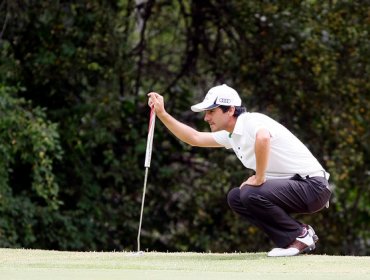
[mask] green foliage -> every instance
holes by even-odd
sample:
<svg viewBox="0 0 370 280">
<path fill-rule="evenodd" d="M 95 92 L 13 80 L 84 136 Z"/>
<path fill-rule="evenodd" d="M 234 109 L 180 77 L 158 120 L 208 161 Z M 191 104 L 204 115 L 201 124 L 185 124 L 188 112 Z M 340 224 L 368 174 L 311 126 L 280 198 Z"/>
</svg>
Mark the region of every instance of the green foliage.
<svg viewBox="0 0 370 280">
<path fill-rule="evenodd" d="M 48 212 L 56 211 L 62 203 L 58 196 L 59 189 L 53 169 L 53 162 L 63 159 L 56 125 L 47 120 L 44 110 L 37 107 L 32 109 L 31 103 L 13 96 L 17 93 L 17 88 L 6 87 L 0 84 L 0 151 L 2 159 L 0 165 L 0 211 L 2 215 L 0 234 L 0 245 L 5 246 L 15 246 L 31 244 L 35 241 L 34 225 L 37 217 L 35 213 L 39 207 L 46 208 Z"/>
<path fill-rule="evenodd" d="M 37 196 L 41 198 L 51 207 L 56 209 L 60 203 L 57 197 L 58 193 L 58 188 L 52 168 L 53 161 L 57 160 L 61 160 L 62 151 L 59 143 L 59 136 L 56 125 L 46 120 L 45 112 L 39 108 L 31 108 L 30 103 L 22 99 L 18 99 L 10 96 L 15 93 L 12 88 L 0 86 L 0 113 L 1 123 L 0 146 L 2 161 L 1 175 L 3 182 L 3 187 L 9 183 L 14 169 L 23 165 L 27 172 L 19 182 L 31 186 Z M 20 186 L 13 185 L 14 189 Z M 26 181 L 30 178 L 30 182 Z M 18 181 L 18 178 L 13 179 Z"/>
<path fill-rule="evenodd" d="M 332 185 L 335 189 L 331 208 L 302 219 L 313 224 L 320 235 L 321 252 L 340 254 L 369 254 L 369 234 L 367 227 L 370 213 L 369 138 L 369 80 L 370 54 L 368 1 L 187 1 L 145 1 L 139 6 L 135 0 L 97 1 L 85 0 L 76 2 L 44 1 L 40 3 L 26 1 L 5 1 L 0 17 L 9 19 L 0 42 L 0 152 L 3 159 L 0 163 L 1 205 L 0 240 L 4 246 L 20 246 L 38 248 L 80 250 L 134 250 L 139 218 L 143 179 L 148 116 L 146 93 L 152 90 L 164 93 L 167 110 L 182 121 L 201 130 L 209 130 L 200 115 L 189 113 L 189 106 L 204 96 L 206 90 L 216 84 L 226 82 L 238 90 L 249 111 L 262 111 L 277 119 L 298 135 L 330 172 Z M 271 246 L 259 230 L 241 220 L 229 210 L 226 201 L 226 193 L 249 175 L 233 155 L 223 150 L 211 150 L 188 147 L 169 135 L 163 125 L 157 122 L 144 218 L 142 245 L 152 250 L 231 251 L 251 251 L 266 250 Z"/>
</svg>

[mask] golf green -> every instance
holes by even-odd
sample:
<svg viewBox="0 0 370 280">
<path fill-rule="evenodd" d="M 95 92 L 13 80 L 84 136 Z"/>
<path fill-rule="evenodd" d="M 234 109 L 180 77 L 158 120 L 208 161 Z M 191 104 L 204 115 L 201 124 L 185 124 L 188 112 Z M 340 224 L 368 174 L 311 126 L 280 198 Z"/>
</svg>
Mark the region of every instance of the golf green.
<svg viewBox="0 0 370 280">
<path fill-rule="evenodd" d="M 0 249 L 0 271 L 1 279 L 51 279 L 55 280 L 64 279 L 132 279 L 208 279 L 212 280 L 223 279 L 293 279 L 326 279 L 354 279 L 363 280 L 370 279 L 370 257 L 311 255 L 305 255 L 294 257 L 272 258 L 267 257 L 265 253 L 238 253 L 226 254 L 204 253 L 165 253 L 149 252 L 139 255 L 128 252 L 71 252 L 17 249 Z"/>
</svg>

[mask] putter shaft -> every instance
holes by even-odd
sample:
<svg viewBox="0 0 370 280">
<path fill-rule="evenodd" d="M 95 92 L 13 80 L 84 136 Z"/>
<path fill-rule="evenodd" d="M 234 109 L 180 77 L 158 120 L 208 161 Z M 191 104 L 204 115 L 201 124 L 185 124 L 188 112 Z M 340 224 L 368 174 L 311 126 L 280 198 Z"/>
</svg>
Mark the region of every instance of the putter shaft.
<svg viewBox="0 0 370 280">
<path fill-rule="evenodd" d="M 154 131 L 155 121 L 155 111 L 153 105 L 151 108 L 150 115 L 148 131 L 147 142 L 144 167 L 145 165 L 145 175 L 143 192 L 142 199 L 140 218 L 138 233 L 137 240 L 137 251 L 140 252 L 140 240 L 142 224 L 143 214 L 145 199 L 147 180 L 148 176 L 148 172 L 150 165 L 151 161 L 152 147 Z"/>
<path fill-rule="evenodd" d="M 145 200 L 146 186 L 147 185 L 148 169 L 150 168 L 146 167 L 145 171 L 145 175 L 143 191 L 142 200 L 141 208 L 140 219 L 138 232 L 137 241 L 137 251 L 140 252 L 140 241 L 141 231 L 142 223 L 143 213 Z"/>
</svg>

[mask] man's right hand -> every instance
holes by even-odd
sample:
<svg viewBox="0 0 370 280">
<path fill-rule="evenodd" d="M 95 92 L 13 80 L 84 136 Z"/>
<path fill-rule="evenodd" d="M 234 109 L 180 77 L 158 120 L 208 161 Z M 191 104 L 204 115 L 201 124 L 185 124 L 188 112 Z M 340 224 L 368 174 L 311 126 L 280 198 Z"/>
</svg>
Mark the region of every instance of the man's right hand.
<svg viewBox="0 0 370 280">
<path fill-rule="evenodd" d="M 151 92 L 147 94 L 149 98 L 148 104 L 150 107 L 154 107 L 155 112 L 158 117 L 159 117 L 165 114 L 166 112 L 166 111 L 164 107 L 164 97 L 159 94 L 155 92 Z"/>
</svg>

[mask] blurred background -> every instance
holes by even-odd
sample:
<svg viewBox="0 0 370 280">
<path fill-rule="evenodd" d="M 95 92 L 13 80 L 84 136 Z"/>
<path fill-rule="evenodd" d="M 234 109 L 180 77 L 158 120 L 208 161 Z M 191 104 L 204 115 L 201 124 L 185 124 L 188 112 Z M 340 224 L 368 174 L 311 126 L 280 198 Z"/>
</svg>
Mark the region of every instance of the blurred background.
<svg viewBox="0 0 370 280">
<path fill-rule="evenodd" d="M 202 115 L 190 112 L 190 105 L 200 101 L 210 87 L 225 83 L 237 90 L 248 110 L 265 113 L 282 123 L 301 139 L 331 174 L 330 182 L 334 190 L 330 208 L 313 215 L 299 215 L 299 219 L 313 225 L 320 239 L 316 253 L 359 255 L 370 255 L 370 78 L 370 1 L 315 1 L 251 0 L 247 1 L 195 0 L 94 0 L 64 1 L 0 0 L 0 247 L 69 250 L 135 250 L 144 178 L 144 162 L 149 113 L 146 94 L 151 90 L 164 94 L 167 111 L 180 120 L 200 130 L 210 131 Z M 232 153 L 224 149 L 204 149 L 191 147 L 177 141 L 158 120 L 155 130 L 152 161 L 148 181 L 141 242 L 142 249 L 161 251 L 226 252 L 268 251 L 273 245 L 262 232 L 237 216 L 227 206 L 226 193 L 251 175 Z"/>
</svg>

